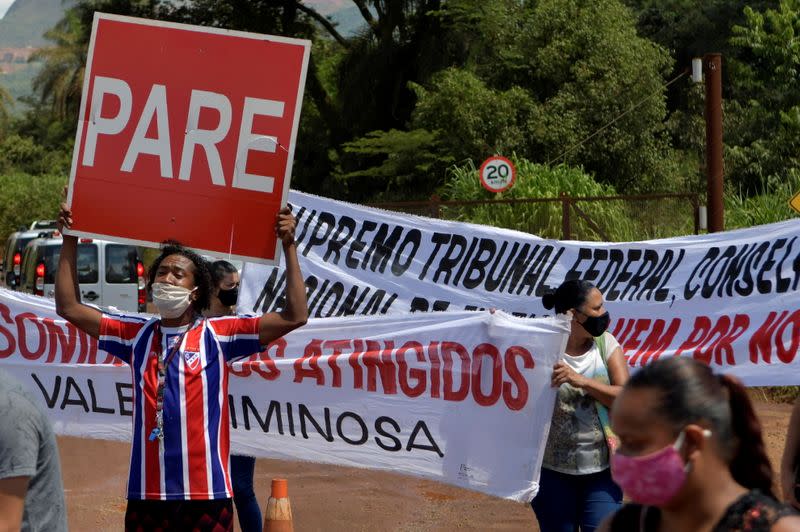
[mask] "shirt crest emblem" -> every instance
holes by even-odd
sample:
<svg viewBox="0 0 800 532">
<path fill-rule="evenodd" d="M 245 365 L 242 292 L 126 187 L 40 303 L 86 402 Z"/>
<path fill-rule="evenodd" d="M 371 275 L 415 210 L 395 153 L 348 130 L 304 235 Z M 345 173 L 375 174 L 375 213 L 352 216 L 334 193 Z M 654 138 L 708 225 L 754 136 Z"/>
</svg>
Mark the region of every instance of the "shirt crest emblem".
<svg viewBox="0 0 800 532">
<path fill-rule="evenodd" d="M 184 359 L 186 364 L 191 370 L 195 370 L 198 368 L 200 361 L 200 352 L 184 351 Z"/>
</svg>

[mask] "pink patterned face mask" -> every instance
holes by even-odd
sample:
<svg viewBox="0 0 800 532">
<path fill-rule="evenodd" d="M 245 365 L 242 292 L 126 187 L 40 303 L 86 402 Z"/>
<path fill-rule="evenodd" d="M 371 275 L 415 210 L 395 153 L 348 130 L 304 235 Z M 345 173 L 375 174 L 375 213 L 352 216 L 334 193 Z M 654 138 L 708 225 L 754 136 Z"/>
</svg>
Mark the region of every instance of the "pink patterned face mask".
<svg viewBox="0 0 800 532">
<path fill-rule="evenodd" d="M 611 456 L 611 470 L 613 479 L 632 500 L 643 505 L 662 506 L 669 502 L 680 490 L 685 483 L 690 464 L 684 464 L 679 452 L 685 438 L 685 432 L 681 431 L 674 444 L 648 455 L 632 457 L 624 455 L 618 452 Z M 711 432 L 706 430 L 702 433 L 706 437 L 710 436 Z"/>
</svg>

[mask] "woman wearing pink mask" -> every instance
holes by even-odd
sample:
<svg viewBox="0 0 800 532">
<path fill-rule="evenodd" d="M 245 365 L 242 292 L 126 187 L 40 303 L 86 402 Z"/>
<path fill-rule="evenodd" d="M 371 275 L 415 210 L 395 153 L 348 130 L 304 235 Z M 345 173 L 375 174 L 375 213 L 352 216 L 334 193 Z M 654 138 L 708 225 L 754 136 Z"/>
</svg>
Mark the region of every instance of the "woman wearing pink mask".
<svg viewBox="0 0 800 532">
<path fill-rule="evenodd" d="M 634 503 L 620 509 L 603 528 L 607 531 L 779 531 L 800 530 L 800 518 L 788 507 L 778 502 L 772 492 L 772 470 L 763 444 L 761 428 L 745 390 L 739 381 L 727 375 L 714 375 L 708 366 L 689 358 L 677 357 L 658 361 L 643 368 L 633 375 L 613 405 L 612 426 L 621 443 L 611 462 L 612 476 Z"/>
<path fill-rule="evenodd" d="M 609 469 L 610 448 L 614 446 L 606 430 L 609 426 L 607 410 L 628 378 L 628 371 L 618 341 L 606 331 L 609 321 L 602 294 L 594 285 L 586 281 L 568 280 L 543 297 L 543 306 L 560 314 L 572 312 L 571 331 L 562 360 L 554 366 L 551 382 L 558 390 L 540 477 L 540 490 L 531 503 L 542 532 L 593 532 L 605 518 L 622 506 L 622 491 L 612 480 Z"/>
</svg>

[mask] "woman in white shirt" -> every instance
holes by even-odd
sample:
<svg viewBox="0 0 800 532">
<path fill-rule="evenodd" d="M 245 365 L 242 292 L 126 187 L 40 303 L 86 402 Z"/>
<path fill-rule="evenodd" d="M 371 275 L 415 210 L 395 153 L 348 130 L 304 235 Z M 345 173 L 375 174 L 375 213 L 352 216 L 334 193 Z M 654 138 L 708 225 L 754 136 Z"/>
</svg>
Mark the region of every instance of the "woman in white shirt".
<svg viewBox="0 0 800 532">
<path fill-rule="evenodd" d="M 542 467 L 539 492 L 531 503 L 542 532 L 593 532 L 605 518 L 621 507 L 622 491 L 611 479 L 609 460 L 615 440 L 608 427 L 608 410 L 630 375 L 618 341 L 607 331 L 610 315 L 605 309 L 602 293 L 590 282 L 570 279 L 543 297 L 543 306 L 560 314 L 569 312 L 572 316 L 572 328 L 563 359 L 554 366 L 551 383 L 558 391 Z"/>
</svg>

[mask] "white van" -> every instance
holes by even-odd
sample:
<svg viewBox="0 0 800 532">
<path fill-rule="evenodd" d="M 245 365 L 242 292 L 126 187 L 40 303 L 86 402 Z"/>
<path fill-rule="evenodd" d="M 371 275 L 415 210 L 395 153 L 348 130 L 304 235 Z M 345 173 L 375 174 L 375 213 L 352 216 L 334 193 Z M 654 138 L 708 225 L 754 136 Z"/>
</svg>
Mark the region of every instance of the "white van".
<svg viewBox="0 0 800 532">
<path fill-rule="evenodd" d="M 144 312 L 146 307 L 145 271 L 137 246 L 96 239 L 80 238 L 77 251 L 77 265 L 79 286 L 83 302 L 105 308 L 114 308 L 125 311 Z M 28 243 L 23 254 L 19 290 L 25 292 L 50 298 L 54 297 L 54 280 L 63 239 L 59 236 L 37 238 Z"/>
<path fill-rule="evenodd" d="M 30 225 L 29 230 L 53 230 L 57 229 L 57 220 L 34 220 Z"/>
</svg>

